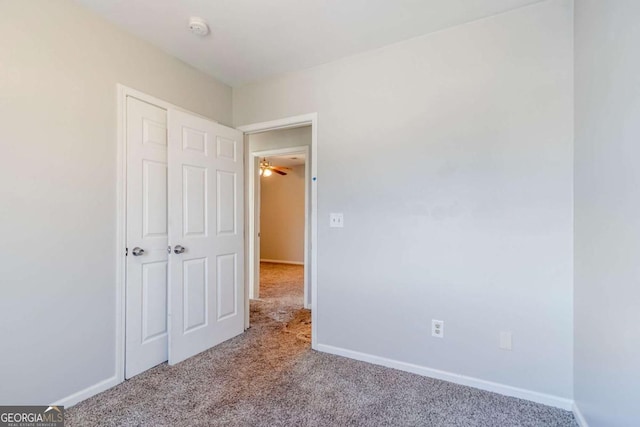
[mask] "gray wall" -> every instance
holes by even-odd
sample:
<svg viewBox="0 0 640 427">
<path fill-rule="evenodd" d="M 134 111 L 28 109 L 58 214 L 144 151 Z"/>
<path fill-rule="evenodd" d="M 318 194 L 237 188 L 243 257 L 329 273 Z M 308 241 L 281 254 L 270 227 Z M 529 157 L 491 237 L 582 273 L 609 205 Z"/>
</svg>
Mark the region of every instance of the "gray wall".
<svg viewBox="0 0 640 427">
<path fill-rule="evenodd" d="M 241 125 L 318 111 L 318 242 L 318 343 L 568 398 L 572 397 L 573 302 L 572 153 L 573 126 L 572 1 L 552 0 L 311 69 L 291 73 L 234 89 L 234 124 Z M 433 318 L 445 320 L 445 339 L 430 338 L 430 323 Z M 498 349 L 499 331 L 512 331 L 514 348 L 511 352 Z M 345 229 L 328 228 L 329 212 L 344 212 Z"/>
<path fill-rule="evenodd" d="M 2 1 L 0 5 L 0 140 L 1 147 L 0 190 L 3 198 L 0 208 L 0 330 L 2 361 L 0 365 L 0 404 L 46 404 L 63 398 L 115 376 L 116 129 L 116 83 L 124 84 L 228 124 L 231 120 L 231 89 L 100 19 L 71 1 L 59 0 Z"/>
<path fill-rule="evenodd" d="M 636 426 L 640 424 L 638 401 L 640 397 L 640 264 L 638 257 L 640 250 L 640 128 L 640 58 L 638 51 L 640 40 L 640 2 L 633 0 L 576 0 L 575 7 L 575 293 L 575 402 L 590 426 Z"/>
</svg>

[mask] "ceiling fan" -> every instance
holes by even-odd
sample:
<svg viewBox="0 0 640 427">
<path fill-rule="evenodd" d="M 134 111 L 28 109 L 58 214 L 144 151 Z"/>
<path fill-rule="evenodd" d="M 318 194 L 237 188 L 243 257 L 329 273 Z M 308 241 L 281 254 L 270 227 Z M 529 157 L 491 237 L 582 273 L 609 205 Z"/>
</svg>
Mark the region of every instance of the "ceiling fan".
<svg viewBox="0 0 640 427">
<path fill-rule="evenodd" d="M 272 172 L 282 175 L 288 175 L 284 170 L 291 170 L 287 167 L 277 166 L 272 166 L 264 157 L 260 164 L 260 169 L 259 174 L 267 177 L 272 175 Z"/>
</svg>

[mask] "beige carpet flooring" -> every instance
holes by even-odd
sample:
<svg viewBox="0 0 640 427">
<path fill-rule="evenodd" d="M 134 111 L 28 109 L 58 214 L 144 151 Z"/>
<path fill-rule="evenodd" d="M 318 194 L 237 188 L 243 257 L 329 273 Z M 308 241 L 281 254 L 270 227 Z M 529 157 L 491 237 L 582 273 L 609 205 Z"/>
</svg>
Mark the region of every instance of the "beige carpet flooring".
<svg viewBox="0 0 640 427">
<path fill-rule="evenodd" d="M 302 308 L 302 267 L 262 263 L 261 300 L 251 301 L 251 328 L 241 335 L 172 367 L 162 364 L 69 409 L 67 413 L 67 426 L 559 426 L 576 426 L 572 413 L 546 406 L 314 351 L 310 350 L 310 312 Z"/>
</svg>

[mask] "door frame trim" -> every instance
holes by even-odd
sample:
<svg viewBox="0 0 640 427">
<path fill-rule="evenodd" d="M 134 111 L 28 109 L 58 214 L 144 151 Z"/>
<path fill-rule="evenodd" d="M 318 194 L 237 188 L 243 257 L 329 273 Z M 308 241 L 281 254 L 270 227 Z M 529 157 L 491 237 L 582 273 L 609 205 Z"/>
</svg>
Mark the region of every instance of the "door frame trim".
<svg viewBox="0 0 640 427">
<path fill-rule="evenodd" d="M 115 304 L 116 317 L 115 332 L 115 376 L 118 384 L 125 380 L 126 311 L 126 257 L 125 253 L 126 239 L 127 153 L 126 137 L 127 123 L 127 114 L 126 101 L 129 96 L 167 110 L 173 109 L 185 112 L 218 123 L 218 121 L 175 105 L 122 84 L 116 83 L 117 123 L 117 162 L 116 185 L 116 244 L 115 248 L 116 260 L 116 281 Z"/>
<path fill-rule="evenodd" d="M 311 170 L 309 158 L 310 146 L 294 146 L 282 148 L 249 152 L 247 156 L 249 160 L 247 185 L 248 193 L 247 197 L 248 205 L 248 247 L 246 253 L 246 258 L 249 263 L 249 270 L 250 274 L 248 278 L 249 286 L 249 297 L 255 299 L 257 293 L 259 296 L 259 278 L 257 274 L 260 260 L 256 226 L 258 222 L 259 205 L 261 184 L 256 185 L 255 177 L 258 159 L 262 157 L 267 157 L 279 155 L 288 155 L 305 154 L 305 181 L 304 196 L 305 201 L 304 228 L 304 244 L 303 263 L 306 267 L 311 265 L 310 258 L 311 216 L 310 209 Z M 311 307 L 310 268 L 305 268 L 304 275 L 304 307 L 308 309 Z"/>
<path fill-rule="evenodd" d="M 317 219 L 317 174 L 318 114 L 316 112 L 307 114 L 283 118 L 275 120 L 255 123 L 235 127 L 246 135 L 273 130 L 278 130 L 311 125 L 312 140 L 311 145 L 310 174 L 311 178 L 310 193 L 310 231 L 311 235 L 309 248 L 310 254 L 310 264 L 304 268 L 310 268 L 311 293 L 312 341 L 311 345 L 312 349 L 317 349 L 318 336 L 317 331 L 317 322 L 319 306 L 317 295 L 317 250 L 318 246 Z M 249 327 L 249 275 L 253 273 L 246 270 L 251 263 L 247 262 L 245 269 L 245 327 Z M 245 245 L 248 245 L 249 231 L 249 221 L 245 219 Z M 245 152 L 249 153 L 248 149 L 245 137 Z M 251 158 L 245 154 L 245 159 Z"/>
</svg>

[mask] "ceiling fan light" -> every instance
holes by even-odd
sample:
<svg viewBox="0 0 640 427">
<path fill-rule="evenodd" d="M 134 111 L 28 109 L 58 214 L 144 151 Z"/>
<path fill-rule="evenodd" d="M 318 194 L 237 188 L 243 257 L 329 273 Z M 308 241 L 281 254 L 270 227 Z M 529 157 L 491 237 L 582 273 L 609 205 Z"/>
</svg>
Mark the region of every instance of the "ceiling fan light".
<svg viewBox="0 0 640 427">
<path fill-rule="evenodd" d="M 263 174 L 263 176 L 267 177 L 272 175 L 272 171 L 269 169 L 264 169 Z"/>
<path fill-rule="evenodd" d="M 265 169 L 261 167 L 259 170 L 259 175 L 263 175 L 264 170 Z"/>
</svg>

